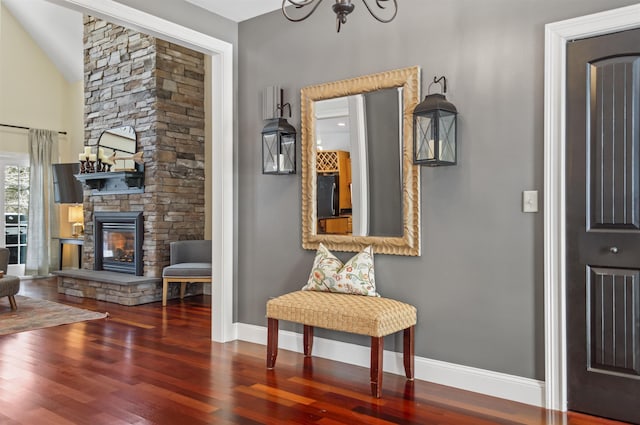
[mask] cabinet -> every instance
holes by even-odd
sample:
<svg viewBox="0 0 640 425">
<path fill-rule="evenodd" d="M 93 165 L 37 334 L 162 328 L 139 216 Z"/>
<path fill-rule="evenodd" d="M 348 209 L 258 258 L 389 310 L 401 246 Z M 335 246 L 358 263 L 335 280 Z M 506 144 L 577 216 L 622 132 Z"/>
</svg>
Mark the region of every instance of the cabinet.
<svg viewBox="0 0 640 425">
<path fill-rule="evenodd" d="M 319 226 L 319 233 L 324 234 L 352 234 L 352 220 L 351 216 L 340 216 L 338 217 L 322 218 L 318 220 Z"/>
<path fill-rule="evenodd" d="M 316 160 L 316 171 L 318 175 L 333 175 L 337 176 L 337 180 L 338 214 L 343 214 L 346 212 L 351 212 L 352 207 L 351 198 L 351 168 L 350 153 L 346 151 L 336 150 L 317 151 Z"/>
</svg>

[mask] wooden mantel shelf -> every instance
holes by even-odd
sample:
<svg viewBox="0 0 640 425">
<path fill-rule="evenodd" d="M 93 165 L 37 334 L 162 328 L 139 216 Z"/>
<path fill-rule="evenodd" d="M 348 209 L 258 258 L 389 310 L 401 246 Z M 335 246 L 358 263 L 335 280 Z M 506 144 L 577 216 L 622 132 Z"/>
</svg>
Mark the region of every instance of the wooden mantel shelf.
<svg viewBox="0 0 640 425">
<path fill-rule="evenodd" d="M 86 173 L 76 174 L 75 177 L 81 182 L 93 190 L 92 194 L 97 195 L 132 193 L 140 193 L 144 192 L 144 171 L 122 171 L 108 172 Z"/>
</svg>

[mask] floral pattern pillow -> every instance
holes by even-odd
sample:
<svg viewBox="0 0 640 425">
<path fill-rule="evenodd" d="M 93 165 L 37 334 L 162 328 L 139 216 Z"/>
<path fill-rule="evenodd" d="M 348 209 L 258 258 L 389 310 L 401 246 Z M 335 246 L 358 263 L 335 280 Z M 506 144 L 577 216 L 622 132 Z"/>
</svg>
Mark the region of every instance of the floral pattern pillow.
<svg viewBox="0 0 640 425">
<path fill-rule="evenodd" d="M 376 292 L 375 283 L 374 267 L 373 256 L 373 249 L 370 245 L 352 257 L 345 265 L 327 249 L 324 245 L 320 244 L 317 251 L 312 270 L 307 283 L 301 290 L 332 292 L 372 296 L 381 296 Z"/>
</svg>

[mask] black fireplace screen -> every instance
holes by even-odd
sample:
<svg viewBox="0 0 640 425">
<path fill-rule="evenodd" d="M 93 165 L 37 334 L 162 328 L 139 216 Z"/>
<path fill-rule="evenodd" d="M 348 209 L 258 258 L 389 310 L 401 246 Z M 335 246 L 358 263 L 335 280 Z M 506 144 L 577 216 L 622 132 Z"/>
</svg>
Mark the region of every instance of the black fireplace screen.
<svg viewBox="0 0 640 425">
<path fill-rule="evenodd" d="M 95 217 L 94 238 L 95 244 L 95 270 L 106 270 L 118 272 L 135 274 L 141 276 L 143 271 L 142 250 L 142 213 L 116 212 L 96 212 Z"/>
</svg>

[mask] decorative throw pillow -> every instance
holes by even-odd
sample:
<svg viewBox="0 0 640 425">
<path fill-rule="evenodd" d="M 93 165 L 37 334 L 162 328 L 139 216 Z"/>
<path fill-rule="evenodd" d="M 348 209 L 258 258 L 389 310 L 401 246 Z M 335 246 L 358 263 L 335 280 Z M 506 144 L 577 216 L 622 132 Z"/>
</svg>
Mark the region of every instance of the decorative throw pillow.
<svg viewBox="0 0 640 425">
<path fill-rule="evenodd" d="M 312 269 L 307 283 L 301 290 L 321 291 L 373 296 L 380 296 L 376 293 L 373 256 L 373 248 L 369 246 L 365 248 L 344 264 L 327 249 L 324 245 L 320 244 L 318 248 Z"/>
</svg>

